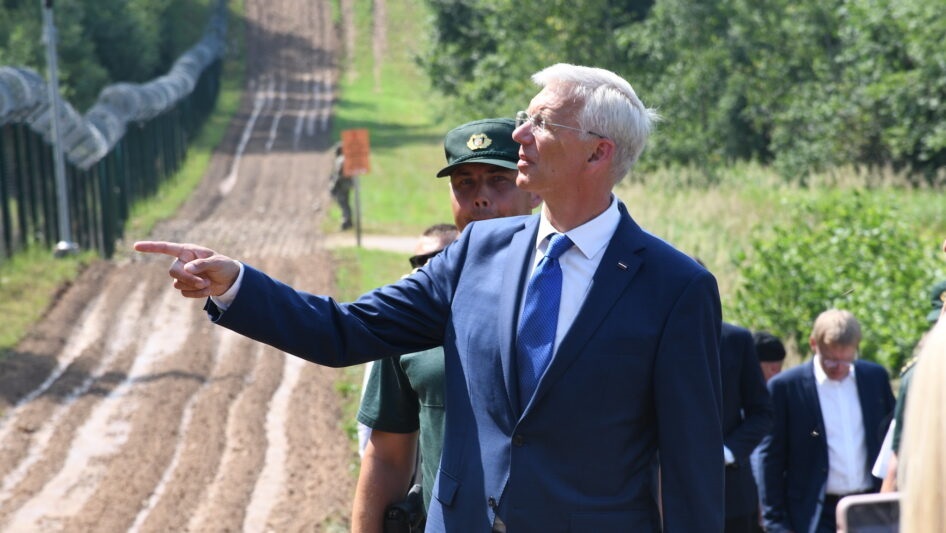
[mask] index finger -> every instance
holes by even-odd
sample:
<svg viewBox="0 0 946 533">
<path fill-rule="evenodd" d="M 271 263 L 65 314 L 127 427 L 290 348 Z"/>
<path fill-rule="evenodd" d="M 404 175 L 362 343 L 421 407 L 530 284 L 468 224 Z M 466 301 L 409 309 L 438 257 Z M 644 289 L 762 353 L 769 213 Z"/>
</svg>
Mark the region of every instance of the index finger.
<svg viewBox="0 0 946 533">
<path fill-rule="evenodd" d="M 139 241 L 134 244 L 134 250 L 139 252 L 148 253 L 155 253 L 162 254 L 178 258 L 184 253 L 186 249 L 184 245 L 177 243 L 162 241 Z"/>
</svg>

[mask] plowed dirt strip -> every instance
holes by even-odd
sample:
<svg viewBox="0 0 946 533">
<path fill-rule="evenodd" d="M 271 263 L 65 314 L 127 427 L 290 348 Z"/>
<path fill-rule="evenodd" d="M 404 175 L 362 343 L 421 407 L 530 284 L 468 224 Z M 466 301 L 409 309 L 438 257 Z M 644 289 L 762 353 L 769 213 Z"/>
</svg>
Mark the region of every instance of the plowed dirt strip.
<svg viewBox="0 0 946 533">
<path fill-rule="evenodd" d="M 0 487 L 0 506 L 17 495 L 22 497 L 25 491 L 18 487 L 34 467 L 49 471 L 49 466 L 38 466 L 44 461 L 49 462 L 58 459 L 49 451 L 54 443 L 70 438 L 75 425 L 87 417 L 91 402 L 85 401 L 88 394 L 99 395 L 111 389 L 122 357 L 130 363 L 131 359 L 127 351 L 131 343 L 134 320 L 124 320 L 121 327 L 114 328 L 101 349 L 89 350 L 87 355 L 89 370 L 85 372 L 79 370 L 85 364 L 76 364 L 70 371 L 77 374 L 76 380 L 62 379 L 57 382 L 61 400 L 43 402 L 31 400 L 22 403 L 22 408 L 14 410 L 0 437 L 6 474 Z M 118 309 L 122 316 L 141 316 L 144 287 L 140 286 L 131 289 L 131 294 Z M 99 320 L 90 320 L 82 323 L 76 338 L 80 340 L 88 336 L 90 325 L 96 331 Z M 104 296 L 96 299 L 90 308 L 103 318 L 102 305 L 108 299 Z M 25 448 L 26 455 L 14 456 L 13 451 L 22 452 Z M 64 359 L 69 360 L 69 349 L 67 348 Z M 39 428 L 34 431 L 27 431 L 23 428 Z M 76 385 L 69 388 L 70 380 Z M 98 361 L 93 360 L 100 354 Z M 37 391 L 44 390 L 42 386 Z"/>
<path fill-rule="evenodd" d="M 341 429 L 339 397 L 333 385 L 339 373 L 297 360 L 212 325 L 201 310 L 203 302 L 181 298 L 166 275 L 170 258 L 129 254 L 110 263 L 96 263 L 87 269 L 0 367 L 0 526 L 3 532 L 346 531 L 354 480 L 350 470 L 353 446 Z M 332 159 L 329 121 L 336 88 L 336 34 L 327 0 L 246 0 L 247 86 L 240 111 L 197 191 L 173 219 L 157 225 L 150 238 L 203 243 L 313 292 L 331 293 L 333 268 L 320 231 Z"/>
</svg>

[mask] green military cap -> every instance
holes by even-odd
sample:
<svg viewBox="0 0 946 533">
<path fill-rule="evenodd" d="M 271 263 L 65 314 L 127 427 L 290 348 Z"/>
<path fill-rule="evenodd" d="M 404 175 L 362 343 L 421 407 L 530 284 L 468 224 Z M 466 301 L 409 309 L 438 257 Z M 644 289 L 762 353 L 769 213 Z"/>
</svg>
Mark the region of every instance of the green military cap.
<svg viewBox="0 0 946 533">
<path fill-rule="evenodd" d="M 946 303 L 946 279 L 933 285 L 930 290 L 930 304 L 933 309 L 928 314 L 926 319 L 930 322 L 936 322 L 940 316 L 944 303 Z"/>
<path fill-rule="evenodd" d="M 437 177 L 447 176 L 458 166 L 468 163 L 481 163 L 490 164 L 517 171 L 518 154 L 520 145 L 512 139 L 512 133 L 515 128 L 515 120 L 506 118 L 492 118 L 470 122 L 457 127 L 447 133 L 443 144 L 448 165 L 437 173 Z"/>
</svg>

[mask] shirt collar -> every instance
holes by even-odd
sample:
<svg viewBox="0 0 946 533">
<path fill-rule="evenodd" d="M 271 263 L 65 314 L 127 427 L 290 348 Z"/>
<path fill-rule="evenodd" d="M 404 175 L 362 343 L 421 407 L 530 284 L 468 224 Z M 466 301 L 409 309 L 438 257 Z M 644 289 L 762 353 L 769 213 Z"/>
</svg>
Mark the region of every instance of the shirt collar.
<svg viewBox="0 0 946 533">
<path fill-rule="evenodd" d="M 588 259 L 594 257 L 605 248 L 616 230 L 620 220 L 620 214 L 615 196 L 611 195 L 610 204 L 601 214 L 578 227 L 566 232 L 576 248 Z M 549 222 L 543 209 L 540 215 L 540 222 L 535 245 L 536 250 L 545 250 L 548 246 L 548 238 L 551 234 L 559 232 Z"/>
<path fill-rule="evenodd" d="M 821 365 L 821 355 L 816 353 L 813 358 L 814 375 L 818 385 L 823 385 L 829 379 L 822 366 Z M 837 383 L 843 383 L 849 378 L 855 379 L 855 365 L 852 364 L 849 372 L 845 378 Z"/>
</svg>

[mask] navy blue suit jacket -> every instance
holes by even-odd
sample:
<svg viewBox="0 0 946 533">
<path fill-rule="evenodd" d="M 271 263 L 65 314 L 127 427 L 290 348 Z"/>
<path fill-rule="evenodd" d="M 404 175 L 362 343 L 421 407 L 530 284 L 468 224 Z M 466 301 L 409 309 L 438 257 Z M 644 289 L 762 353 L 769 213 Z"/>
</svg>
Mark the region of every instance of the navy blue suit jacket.
<svg viewBox="0 0 946 533">
<path fill-rule="evenodd" d="M 760 445 L 759 452 L 763 481 L 759 488 L 762 501 L 764 522 L 768 531 L 792 531 L 799 533 L 814 531 L 821 513 L 828 473 L 828 457 L 826 431 L 821 411 L 812 360 L 777 375 L 770 380 L 768 384 L 775 412 L 773 429 Z M 864 361 L 855 361 L 855 372 L 858 394 L 862 412 L 867 454 L 865 469 L 869 473 L 878 454 L 886 428 L 883 424 L 894 408 L 894 399 L 886 370 L 880 365 Z M 881 480 L 874 478 L 873 490 L 879 490 Z"/>
<path fill-rule="evenodd" d="M 721 531 L 723 520 L 723 473 L 718 340 L 721 310 L 715 279 L 694 261 L 638 227 L 621 204 L 621 221 L 605 252 L 577 318 L 561 342 L 529 405 L 520 409 L 517 398 L 515 333 L 523 285 L 529 272 L 539 220 L 537 215 L 477 222 L 468 226 L 458 241 L 413 275 L 346 304 L 295 290 L 247 266 L 240 291 L 228 310 L 216 317 L 218 324 L 324 366 L 348 366 L 383 357 L 444 345 L 446 413 L 443 453 L 427 521 L 427 531 L 490 531 L 497 515 L 511 532 L 602 531 L 658 531 L 659 522 L 652 471 L 658 448 L 661 465 L 665 532 Z"/>
<path fill-rule="evenodd" d="M 724 444 L 734 455 L 735 463 L 726 468 L 725 483 L 726 517 L 732 518 L 758 514 L 758 500 L 756 484 L 753 477 L 750 458 L 753 451 L 772 427 L 773 411 L 765 381 L 755 351 L 752 335 L 748 329 L 723 322 L 721 332 L 720 355 L 723 401 L 723 426 Z"/>
</svg>

